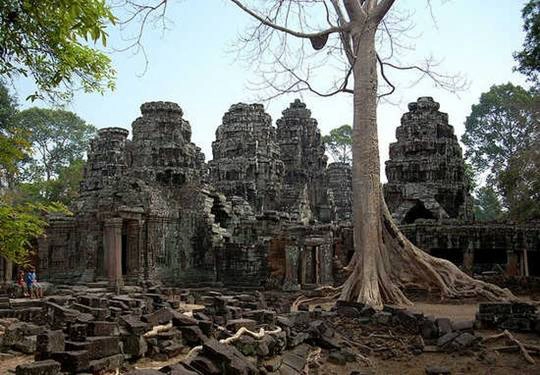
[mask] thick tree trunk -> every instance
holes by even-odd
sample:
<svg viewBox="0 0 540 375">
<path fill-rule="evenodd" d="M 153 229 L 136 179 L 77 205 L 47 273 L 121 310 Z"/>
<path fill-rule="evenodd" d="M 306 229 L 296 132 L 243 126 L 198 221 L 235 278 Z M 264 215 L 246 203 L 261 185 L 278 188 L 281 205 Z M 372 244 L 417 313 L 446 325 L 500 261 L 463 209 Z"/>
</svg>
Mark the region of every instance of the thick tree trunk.
<svg viewBox="0 0 540 375">
<path fill-rule="evenodd" d="M 375 46 L 376 23 L 368 20 L 363 26 L 361 30 L 353 31 L 353 42 L 357 57 L 353 70 L 354 79 L 353 159 L 352 175 L 353 179 L 353 216 L 355 252 L 347 268 L 351 272 L 341 291 L 340 299 L 360 302 L 376 307 L 382 307 L 383 303 L 404 304 L 410 303 L 401 289 L 407 286 L 419 286 L 430 290 L 435 289 L 444 297 L 483 296 L 489 300 L 513 298 L 511 292 L 471 278 L 448 261 L 432 257 L 417 248 L 404 237 L 393 222 L 384 202 L 380 181 L 380 166 L 377 127 L 377 60 Z"/>
</svg>

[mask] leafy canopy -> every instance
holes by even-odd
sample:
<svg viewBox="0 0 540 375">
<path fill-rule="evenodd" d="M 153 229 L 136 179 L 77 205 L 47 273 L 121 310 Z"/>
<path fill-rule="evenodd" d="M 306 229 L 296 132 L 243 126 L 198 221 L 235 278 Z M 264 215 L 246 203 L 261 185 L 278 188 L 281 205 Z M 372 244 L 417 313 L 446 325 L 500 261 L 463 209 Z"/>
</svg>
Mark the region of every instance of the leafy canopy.
<svg viewBox="0 0 540 375">
<path fill-rule="evenodd" d="M 32 247 L 32 241 L 42 235 L 47 223 L 44 219 L 44 213 L 51 213 L 55 212 L 68 213 L 63 205 L 55 203 L 48 203 L 44 204 L 25 201 L 17 202 L 17 187 L 7 183 L 12 181 L 12 176 L 17 174 L 21 162 L 31 151 L 30 142 L 27 137 L 29 133 L 16 128 L 15 115 L 17 110 L 16 101 L 9 93 L 5 87 L 0 82 L 0 255 L 19 263 L 23 263 L 28 259 L 28 255 Z"/>
<path fill-rule="evenodd" d="M 503 218 L 503 213 L 501 203 L 497 194 L 492 187 L 485 187 L 487 186 L 479 188 L 476 194 L 474 212 L 476 219 L 480 221 L 493 221 Z"/>
<path fill-rule="evenodd" d="M 339 162 L 346 163 L 350 164 L 352 160 L 352 152 L 351 148 L 352 144 L 352 129 L 350 125 L 345 124 L 341 126 L 330 131 L 329 135 L 323 136 L 322 140 L 325 145 L 327 149 L 330 153 L 334 161 Z"/>
<path fill-rule="evenodd" d="M 511 157 L 521 150 L 527 149 L 530 145 L 531 138 L 530 136 L 538 120 L 534 113 L 535 93 L 531 90 L 526 90 L 521 87 L 508 83 L 506 84 L 492 86 L 489 91 L 482 94 L 479 103 L 472 106 L 471 114 L 467 118 L 465 124 L 465 131 L 461 140 L 467 146 L 466 157 L 476 172 L 482 173 L 487 172 L 488 181 L 493 184 L 498 182 L 499 173 L 506 168 Z"/>
<path fill-rule="evenodd" d="M 70 100 L 74 89 L 81 88 L 87 92 L 94 91 L 99 92 L 114 88 L 115 72 L 111 66 L 110 58 L 88 43 L 106 45 L 107 39 L 106 27 L 108 23 L 114 24 L 115 18 L 105 0 L 2 0 L 0 4 L 0 75 L 12 79 L 18 75 L 33 78 L 37 87 L 36 93 L 29 95 L 29 99 L 43 98 L 55 101 Z"/>
<path fill-rule="evenodd" d="M 68 111 L 56 109 L 46 109 L 34 107 L 20 112 L 15 118 L 16 126 L 30 132 L 29 139 L 32 145 L 33 153 L 30 158 L 25 164 L 25 179 L 30 180 L 43 180 L 48 181 L 60 175 L 62 169 L 67 167 L 74 162 L 82 159 L 87 149 L 90 139 L 95 136 L 96 128 L 88 124 L 74 113 Z"/>
<path fill-rule="evenodd" d="M 518 63 L 516 70 L 526 75 L 530 81 L 537 85 L 539 84 L 540 64 L 540 0 L 529 0 L 524 7 L 522 11 L 522 16 L 524 23 L 523 28 L 526 34 L 522 50 L 514 54 L 514 57 Z"/>
</svg>

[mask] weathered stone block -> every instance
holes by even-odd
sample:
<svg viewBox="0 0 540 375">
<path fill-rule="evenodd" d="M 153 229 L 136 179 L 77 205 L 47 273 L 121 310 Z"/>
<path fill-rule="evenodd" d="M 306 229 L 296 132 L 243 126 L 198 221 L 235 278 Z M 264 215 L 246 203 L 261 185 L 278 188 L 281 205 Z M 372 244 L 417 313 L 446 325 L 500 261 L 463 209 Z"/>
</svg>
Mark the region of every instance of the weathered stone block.
<svg viewBox="0 0 540 375">
<path fill-rule="evenodd" d="M 110 356 L 95 360 L 90 361 L 89 370 L 93 373 L 101 373 L 107 371 L 111 371 L 120 368 L 124 362 L 124 358 L 122 354 L 118 354 Z"/>
<path fill-rule="evenodd" d="M 36 347 L 36 351 L 39 353 L 45 353 L 60 352 L 64 351 L 65 344 L 64 333 L 60 330 L 53 331 L 49 330 L 37 336 Z"/>
<path fill-rule="evenodd" d="M 123 353 L 135 357 L 140 357 L 144 356 L 148 349 L 147 342 L 143 336 L 134 335 L 130 335 L 123 338 Z"/>
<path fill-rule="evenodd" d="M 87 336 L 113 336 L 118 334 L 118 327 L 117 323 L 104 321 L 93 321 L 88 323 L 87 332 Z"/>
<path fill-rule="evenodd" d="M 161 309 L 156 311 L 152 313 L 144 315 L 141 318 L 142 321 L 147 323 L 152 326 L 160 325 L 161 324 L 165 324 L 171 321 L 173 317 L 173 315 L 172 311 L 168 308 L 163 308 Z"/>
<path fill-rule="evenodd" d="M 255 320 L 249 319 L 234 319 L 228 321 L 226 327 L 230 331 L 234 332 L 238 331 L 241 327 L 245 327 L 247 329 L 253 332 L 256 328 L 257 323 Z"/>
<path fill-rule="evenodd" d="M 60 373 L 61 368 L 60 363 L 53 360 L 46 360 L 30 363 L 24 364 L 17 366 L 15 373 L 17 375 L 55 375 Z"/>
<path fill-rule="evenodd" d="M 51 353 L 51 358 L 61 363 L 62 371 L 70 373 L 76 373 L 88 369 L 90 360 L 89 356 L 89 352 L 86 350 L 79 351 L 66 351 L 54 353 Z"/>
</svg>

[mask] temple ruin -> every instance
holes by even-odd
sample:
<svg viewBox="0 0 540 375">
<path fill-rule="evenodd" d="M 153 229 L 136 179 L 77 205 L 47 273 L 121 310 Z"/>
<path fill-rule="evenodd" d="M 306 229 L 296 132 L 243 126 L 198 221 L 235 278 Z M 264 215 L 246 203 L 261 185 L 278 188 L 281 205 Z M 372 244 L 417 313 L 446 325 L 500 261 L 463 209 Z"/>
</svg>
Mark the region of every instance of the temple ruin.
<svg viewBox="0 0 540 375">
<path fill-rule="evenodd" d="M 148 285 L 155 283 L 175 286 L 255 286 L 290 290 L 335 284 L 342 279 L 342 271 L 353 252 L 352 227 L 352 183 L 350 166 L 345 163 L 328 163 L 318 125 L 305 103 L 295 99 L 273 126 L 271 117 L 260 104 L 234 104 L 224 115 L 212 146 L 212 159 L 207 164 L 200 149 L 191 140 L 191 127 L 177 103 L 152 102 L 141 105 L 141 116 L 132 123 L 132 139 L 124 128 L 103 128 L 91 143 L 79 197 L 73 208 L 74 216 L 51 216 L 47 234 L 38 244 L 38 267 L 41 278 L 57 283 L 84 283 L 106 280 L 112 288 L 128 284 Z M 462 152 L 447 115 L 432 98 L 424 97 L 410 104 L 396 131 L 397 141 L 390 145 L 390 159 L 386 163 L 387 183 L 384 188 L 385 198 L 394 217 L 410 240 L 433 255 L 449 259 L 470 273 L 500 269 L 511 275 L 540 275 L 540 224 L 480 223 L 474 221 L 471 198 L 465 176 Z M 3 278 L 10 278 L 9 264 L 3 263 Z"/>
</svg>

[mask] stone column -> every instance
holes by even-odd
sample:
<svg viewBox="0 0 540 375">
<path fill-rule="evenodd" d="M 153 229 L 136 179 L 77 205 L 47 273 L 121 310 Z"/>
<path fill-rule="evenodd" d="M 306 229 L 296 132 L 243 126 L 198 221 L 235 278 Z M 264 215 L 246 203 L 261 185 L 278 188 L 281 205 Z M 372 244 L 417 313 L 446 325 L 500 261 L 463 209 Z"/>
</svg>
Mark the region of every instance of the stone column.
<svg viewBox="0 0 540 375">
<path fill-rule="evenodd" d="M 6 258 L 4 258 L 4 278 L 5 282 L 11 282 L 13 278 L 13 262 L 10 260 Z"/>
<path fill-rule="evenodd" d="M 287 245 L 284 249 L 285 253 L 285 276 L 283 284 L 283 290 L 299 290 L 300 286 L 298 280 L 298 269 L 300 250 L 298 246 Z"/>
<path fill-rule="evenodd" d="M 518 254 L 513 251 L 509 251 L 508 253 L 507 251 L 507 259 L 506 272 L 507 276 L 517 276 L 519 272 L 518 265 L 519 261 L 518 260 Z"/>
<path fill-rule="evenodd" d="M 110 286 L 115 288 L 116 290 L 123 285 L 122 274 L 122 218 L 113 218 L 105 221 L 104 226 L 104 253 L 105 273 L 108 279 Z"/>
<path fill-rule="evenodd" d="M 145 231 L 144 233 L 145 225 L 144 227 L 145 221 L 140 219 L 138 222 L 138 248 L 137 246 L 138 254 L 138 268 L 137 270 L 138 280 L 140 284 L 144 279 L 145 281 L 145 276 L 147 264 L 145 262 L 145 253 L 146 249 L 145 244 Z"/>
<path fill-rule="evenodd" d="M 522 257 L 523 271 L 522 276 L 529 277 L 529 269 L 528 256 L 528 252 L 526 247 L 523 248 Z"/>
</svg>

